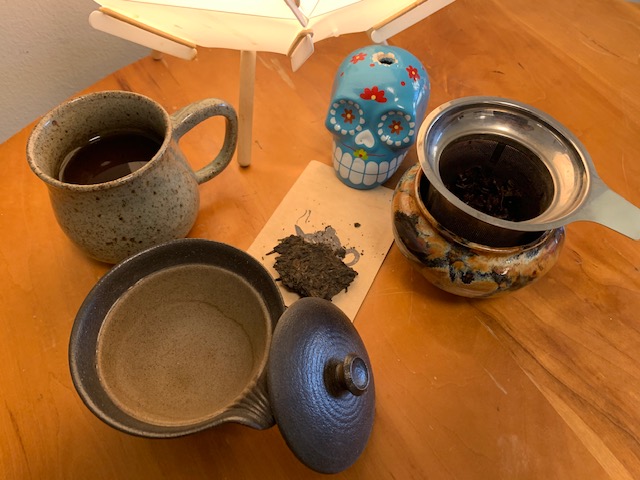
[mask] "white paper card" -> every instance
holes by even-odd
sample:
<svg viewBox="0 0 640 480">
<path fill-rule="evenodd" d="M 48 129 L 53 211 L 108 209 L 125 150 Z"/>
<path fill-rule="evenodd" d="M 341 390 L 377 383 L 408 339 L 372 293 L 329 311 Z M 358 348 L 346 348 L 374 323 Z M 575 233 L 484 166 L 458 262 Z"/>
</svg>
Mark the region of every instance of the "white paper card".
<svg viewBox="0 0 640 480">
<path fill-rule="evenodd" d="M 391 222 L 391 202 L 393 190 L 383 187 L 378 187 L 371 190 L 359 190 L 348 187 L 337 178 L 333 168 L 317 161 L 311 161 L 282 201 L 248 250 L 252 256 L 262 262 L 274 278 L 280 277 L 273 267 L 278 254 L 267 255 L 283 238 L 301 233 L 310 234 L 324 230 L 329 226 L 333 228 L 341 244 L 347 251 L 344 262 L 352 267 L 358 274 L 348 288 L 333 297 L 332 301 L 353 321 L 393 241 Z M 288 307 L 300 297 L 277 282 L 285 300 Z M 356 259 L 357 263 L 349 264 Z"/>
</svg>

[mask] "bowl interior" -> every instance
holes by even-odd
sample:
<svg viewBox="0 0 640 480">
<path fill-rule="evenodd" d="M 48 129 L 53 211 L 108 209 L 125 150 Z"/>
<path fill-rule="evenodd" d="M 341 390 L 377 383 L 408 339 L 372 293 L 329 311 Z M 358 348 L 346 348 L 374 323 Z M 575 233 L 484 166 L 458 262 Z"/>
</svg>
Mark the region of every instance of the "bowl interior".
<svg viewBox="0 0 640 480">
<path fill-rule="evenodd" d="M 81 397 L 95 414 L 116 428 L 144 436 L 175 436 L 205 428 L 251 390 L 264 372 L 274 325 L 284 309 L 279 291 L 265 269 L 247 254 L 226 245 L 200 240 L 186 239 L 155 247 L 131 258 L 116 266 L 91 291 L 77 315 L 70 346 L 70 362 L 75 385 Z"/>
</svg>

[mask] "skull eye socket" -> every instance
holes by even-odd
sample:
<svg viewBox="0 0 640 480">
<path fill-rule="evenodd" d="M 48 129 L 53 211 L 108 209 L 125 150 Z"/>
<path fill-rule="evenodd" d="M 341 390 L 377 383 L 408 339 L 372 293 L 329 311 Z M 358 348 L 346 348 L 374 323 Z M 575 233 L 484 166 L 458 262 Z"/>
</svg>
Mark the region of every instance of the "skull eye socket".
<svg viewBox="0 0 640 480">
<path fill-rule="evenodd" d="M 351 100 L 342 99 L 335 102 L 331 105 L 329 116 L 329 121 L 334 131 L 339 133 L 342 135 L 353 135 L 362 130 L 362 126 L 365 122 L 364 113 L 358 104 Z"/>
<path fill-rule="evenodd" d="M 415 136 L 415 123 L 412 116 L 404 112 L 398 111 L 390 111 L 381 116 L 380 120 L 377 126 L 377 132 L 382 142 L 393 148 L 403 147 L 407 147 L 411 145 Z"/>
</svg>

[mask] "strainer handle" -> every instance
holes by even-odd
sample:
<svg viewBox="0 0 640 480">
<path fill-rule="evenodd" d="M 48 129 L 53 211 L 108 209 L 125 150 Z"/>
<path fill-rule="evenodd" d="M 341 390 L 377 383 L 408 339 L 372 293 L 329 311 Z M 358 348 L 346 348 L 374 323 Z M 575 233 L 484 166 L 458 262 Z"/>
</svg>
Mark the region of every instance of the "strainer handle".
<svg viewBox="0 0 640 480">
<path fill-rule="evenodd" d="M 635 240 L 640 240 L 640 209 L 609 188 L 599 177 L 592 177 L 593 181 L 590 192 L 589 198 L 579 213 L 582 220 L 592 221 L 601 224 Z"/>
</svg>

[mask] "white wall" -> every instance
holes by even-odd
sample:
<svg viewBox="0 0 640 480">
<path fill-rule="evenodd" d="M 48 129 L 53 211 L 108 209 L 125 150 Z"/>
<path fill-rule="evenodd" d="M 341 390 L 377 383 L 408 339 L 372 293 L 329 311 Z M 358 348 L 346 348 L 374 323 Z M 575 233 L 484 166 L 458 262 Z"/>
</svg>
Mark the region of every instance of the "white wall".
<svg viewBox="0 0 640 480">
<path fill-rule="evenodd" d="M 91 0 L 0 0 L 0 142 L 4 141 L 50 109 L 70 96 L 116 70 L 148 54 L 150 50 L 92 29 L 88 23 L 88 15 L 99 6 Z"/>
</svg>

